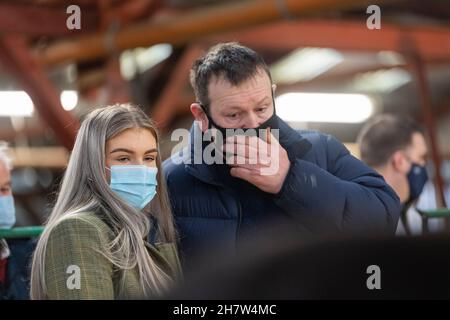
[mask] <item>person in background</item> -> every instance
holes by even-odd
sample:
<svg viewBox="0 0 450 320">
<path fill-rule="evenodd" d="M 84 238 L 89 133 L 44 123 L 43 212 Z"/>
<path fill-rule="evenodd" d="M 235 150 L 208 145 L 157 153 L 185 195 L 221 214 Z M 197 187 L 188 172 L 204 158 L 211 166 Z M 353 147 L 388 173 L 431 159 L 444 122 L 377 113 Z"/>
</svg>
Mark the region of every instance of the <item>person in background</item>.
<svg viewBox="0 0 450 320">
<path fill-rule="evenodd" d="M 277 116 L 274 95 L 275 89 L 268 66 L 256 51 L 236 43 L 222 43 L 213 47 L 193 64 L 191 71 L 191 83 L 195 91 L 196 101 L 191 104 L 191 112 L 196 120 L 191 129 L 192 142 L 189 147 L 164 162 L 164 170 L 174 213 L 180 235 L 180 248 L 186 260 L 201 251 L 212 251 L 217 249 L 217 243 L 234 248 L 247 239 L 248 235 L 268 224 L 287 223 L 297 225 L 300 233 L 311 232 L 315 234 L 350 233 L 369 233 L 394 234 L 401 208 L 397 195 L 373 169 L 351 155 L 341 142 L 329 135 L 312 131 L 296 131 Z M 184 162 L 196 149 L 196 133 L 206 133 L 211 129 L 225 134 L 236 129 L 251 129 L 258 132 L 278 132 L 277 137 L 271 134 L 264 136 L 250 136 L 246 141 L 229 135 L 222 146 L 226 161 L 196 163 L 195 158 Z M 266 167 L 277 163 L 273 172 L 265 171 Z M 256 151 L 249 144 L 260 146 Z"/>
<path fill-rule="evenodd" d="M 417 201 L 428 179 L 426 168 L 426 162 L 428 149 L 423 128 L 411 118 L 404 116 L 389 114 L 381 114 L 368 121 L 362 129 L 357 139 L 360 147 L 360 152 L 362 160 L 381 174 L 389 185 L 394 189 L 404 207 L 399 228 L 398 233 L 403 233 L 402 228 L 408 234 L 407 209 Z"/>
<path fill-rule="evenodd" d="M 33 259 L 31 281 L 31 299 L 140 299 L 157 297 L 168 290 L 181 273 L 176 246 L 176 235 L 161 169 L 157 134 L 154 124 L 140 108 L 121 104 L 94 110 L 86 117 L 81 126 L 59 191 L 57 200 L 38 243 Z"/>
<path fill-rule="evenodd" d="M 29 299 L 29 276 L 30 270 L 29 268 L 31 256 L 34 249 L 35 243 L 33 239 L 0 239 L 0 300 L 24 300 Z M 12 166 L 12 162 L 8 155 L 8 150 L 6 142 L 0 142 L 0 229 L 11 229 L 15 224 L 16 220 L 14 200 L 12 192 L 11 174 Z"/>
</svg>

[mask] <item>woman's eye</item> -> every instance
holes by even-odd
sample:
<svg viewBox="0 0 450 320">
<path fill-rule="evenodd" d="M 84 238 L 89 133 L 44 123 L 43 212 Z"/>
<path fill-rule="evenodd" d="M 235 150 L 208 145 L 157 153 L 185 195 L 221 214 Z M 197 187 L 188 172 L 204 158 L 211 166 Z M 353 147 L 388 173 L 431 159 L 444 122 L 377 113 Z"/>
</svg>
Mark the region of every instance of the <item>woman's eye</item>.
<svg viewBox="0 0 450 320">
<path fill-rule="evenodd" d="M 154 161 L 155 159 L 155 157 L 153 156 L 149 156 L 144 159 L 146 161 Z"/>
<path fill-rule="evenodd" d="M 120 162 L 125 162 L 129 160 L 127 157 L 124 157 L 116 159 Z"/>
</svg>

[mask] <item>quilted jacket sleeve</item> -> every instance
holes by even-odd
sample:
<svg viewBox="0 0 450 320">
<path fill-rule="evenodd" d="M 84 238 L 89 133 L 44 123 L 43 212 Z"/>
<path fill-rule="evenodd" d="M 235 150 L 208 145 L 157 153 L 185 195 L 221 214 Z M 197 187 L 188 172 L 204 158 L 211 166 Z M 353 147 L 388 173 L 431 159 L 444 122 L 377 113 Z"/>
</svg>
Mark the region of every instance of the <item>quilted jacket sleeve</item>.
<svg viewBox="0 0 450 320">
<path fill-rule="evenodd" d="M 398 197 L 379 174 L 359 160 L 351 155 L 344 145 L 331 136 L 321 134 L 321 140 L 326 158 L 326 168 L 319 167 L 317 164 L 300 159 L 291 162 L 291 167 L 280 192 L 276 196 L 276 204 L 299 219 L 303 226 L 312 231 L 350 231 L 376 233 L 394 233 L 396 228 L 400 212 L 400 205 Z"/>
</svg>

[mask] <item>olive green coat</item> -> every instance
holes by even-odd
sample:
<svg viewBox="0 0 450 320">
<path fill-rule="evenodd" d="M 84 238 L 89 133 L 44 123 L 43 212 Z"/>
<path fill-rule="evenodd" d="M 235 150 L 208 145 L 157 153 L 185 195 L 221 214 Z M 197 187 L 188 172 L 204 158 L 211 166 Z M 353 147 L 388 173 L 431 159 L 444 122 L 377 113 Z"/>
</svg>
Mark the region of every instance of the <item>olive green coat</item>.
<svg viewBox="0 0 450 320">
<path fill-rule="evenodd" d="M 47 295 L 48 299 L 143 299 L 144 295 L 139 284 L 137 268 L 129 270 L 118 270 L 102 253 L 114 236 L 110 227 L 101 219 L 93 213 L 82 213 L 72 217 L 66 218 L 57 224 L 50 233 L 46 251 L 44 271 Z M 151 245 L 145 242 L 148 252 L 157 264 L 175 280 L 181 275 L 181 269 L 175 245 L 167 243 Z M 120 278 L 119 274 L 122 275 L 124 289 L 123 294 L 119 296 L 119 284 Z"/>
</svg>

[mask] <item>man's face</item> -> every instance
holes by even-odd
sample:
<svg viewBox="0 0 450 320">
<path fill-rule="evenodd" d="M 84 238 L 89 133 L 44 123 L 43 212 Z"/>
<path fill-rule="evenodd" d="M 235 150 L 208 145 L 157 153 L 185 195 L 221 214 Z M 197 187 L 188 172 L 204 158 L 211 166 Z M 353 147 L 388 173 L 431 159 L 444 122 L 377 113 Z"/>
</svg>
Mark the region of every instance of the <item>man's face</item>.
<svg viewBox="0 0 450 320">
<path fill-rule="evenodd" d="M 209 109 L 210 115 L 216 124 L 224 128 L 255 128 L 270 118 L 273 114 L 274 109 L 272 95 L 273 88 L 268 76 L 264 71 L 260 70 L 255 76 L 235 87 L 222 77 L 215 77 L 211 79 L 208 88 L 210 102 Z"/>
<path fill-rule="evenodd" d="M 399 173 L 397 189 L 396 190 L 399 195 L 401 202 L 403 203 L 409 199 L 411 190 L 409 184 L 408 179 L 408 175 L 412 167 L 413 163 L 418 165 L 425 166 L 426 162 L 427 154 L 427 147 L 426 142 L 424 136 L 420 133 L 414 133 L 412 137 L 411 144 L 401 153 L 403 154 L 402 159 L 400 163 L 399 169 L 401 169 Z"/>
<path fill-rule="evenodd" d="M 4 161 L 0 161 L 0 196 L 4 196 L 11 195 L 12 193 L 11 182 L 11 178 L 10 171 L 7 167 L 3 162 Z"/>
<path fill-rule="evenodd" d="M 405 150 L 409 161 L 410 162 L 423 166 L 425 166 L 426 162 L 427 153 L 428 151 L 426 143 L 424 136 L 420 133 L 417 132 L 413 134 L 412 138 L 412 142 L 410 146 Z"/>
</svg>

